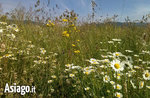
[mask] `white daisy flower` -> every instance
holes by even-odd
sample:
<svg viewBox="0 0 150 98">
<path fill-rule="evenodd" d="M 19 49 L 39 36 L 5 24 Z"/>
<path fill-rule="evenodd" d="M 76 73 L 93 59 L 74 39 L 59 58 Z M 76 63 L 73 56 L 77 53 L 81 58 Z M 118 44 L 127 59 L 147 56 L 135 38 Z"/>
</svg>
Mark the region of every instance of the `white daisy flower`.
<svg viewBox="0 0 150 98">
<path fill-rule="evenodd" d="M 111 84 L 114 85 L 115 85 L 115 82 L 114 81 L 110 81 Z"/>
<path fill-rule="evenodd" d="M 69 68 L 70 68 L 74 65 L 72 64 L 66 64 L 65 66 Z"/>
<path fill-rule="evenodd" d="M 70 76 L 71 78 L 76 76 L 73 74 L 69 74 L 69 78 Z"/>
<path fill-rule="evenodd" d="M 150 72 L 147 70 L 145 70 L 143 74 L 143 78 L 146 80 L 150 80 Z"/>
<path fill-rule="evenodd" d="M 123 63 L 119 60 L 116 59 L 111 62 L 111 67 L 115 70 L 113 71 L 119 72 L 124 70 L 124 63 Z"/>
<path fill-rule="evenodd" d="M 54 79 L 57 77 L 54 75 L 50 76 Z"/>
<path fill-rule="evenodd" d="M 116 85 L 114 85 L 114 89 L 121 90 L 122 88 L 122 86 L 118 84 Z"/>
<path fill-rule="evenodd" d="M 144 81 L 140 81 L 139 84 L 139 89 L 142 89 L 144 86 Z"/>
<path fill-rule="evenodd" d="M 103 77 L 103 81 L 107 83 L 110 81 L 110 77 L 106 75 Z"/>
<path fill-rule="evenodd" d="M 99 64 L 99 63 L 96 59 L 92 58 L 88 61 L 92 64 Z"/>
<path fill-rule="evenodd" d="M 84 87 L 85 91 L 87 91 L 91 88 L 90 87 L 86 87 L 85 89 Z"/>
<path fill-rule="evenodd" d="M 54 81 L 52 80 L 48 80 L 48 83 L 52 83 Z"/>
<path fill-rule="evenodd" d="M 116 58 L 120 56 L 122 56 L 124 55 L 120 52 L 115 52 L 114 54 L 113 52 L 113 57 Z"/>
<path fill-rule="evenodd" d="M 121 79 L 122 73 L 118 72 L 119 73 L 114 73 L 114 77 L 118 79 L 119 81 Z"/>
<path fill-rule="evenodd" d="M 88 75 L 92 72 L 95 72 L 95 69 L 91 66 L 84 68 L 83 71 L 84 74 Z"/>
<path fill-rule="evenodd" d="M 122 98 L 123 96 L 121 93 L 117 92 L 116 91 L 115 96 L 118 98 Z"/>
<path fill-rule="evenodd" d="M 88 71 L 84 71 L 83 73 L 87 75 L 88 75 L 92 72 Z"/>
<path fill-rule="evenodd" d="M 41 54 L 45 54 L 46 52 L 47 51 L 43 48 L 40 48 L 40 50 Z"/>
</svg>

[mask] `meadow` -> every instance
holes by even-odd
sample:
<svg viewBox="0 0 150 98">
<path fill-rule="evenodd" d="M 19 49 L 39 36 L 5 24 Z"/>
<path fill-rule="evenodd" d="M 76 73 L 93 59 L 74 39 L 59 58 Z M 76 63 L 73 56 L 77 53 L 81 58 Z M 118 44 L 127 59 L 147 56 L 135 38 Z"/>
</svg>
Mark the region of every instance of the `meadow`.
<svg viewBox="0 0 150 98">
<path fill-rule="evenodd" d="M 115 23 L 109 22 L 104 22 L 100 24 L 94 23 L 85 23 L 79 24 L 78 20 L 78 16 L 73 12 L 64 12 L 60 18 L 56 20 L 47 20 L 46 23 L 41 23 L 29 21 L 11 20 L 5 16 L 1 16 L 0 21 L 0 96 L 4 98 L 68 98 L 72 97 L 77 98 L 150 98 L 150 25 L 147 23 L 140 23 L 145 25 L 140 26 L 135 23 L 131 22 L 127 22 L 119 26 Z M 4 93 L 4 90 L 6 83 L 20 85 L 27 85 L 36 87 L 36 93 L 27 93 L 23 96 L 17 93 Z"/>
</svg>

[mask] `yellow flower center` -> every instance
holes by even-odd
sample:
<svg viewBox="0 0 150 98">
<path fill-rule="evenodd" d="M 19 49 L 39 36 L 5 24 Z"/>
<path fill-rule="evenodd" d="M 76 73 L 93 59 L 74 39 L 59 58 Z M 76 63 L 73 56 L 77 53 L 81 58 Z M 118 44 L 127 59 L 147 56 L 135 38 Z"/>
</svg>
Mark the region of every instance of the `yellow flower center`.
<svg viewBox="0 0 150 98">
<path fill-rule="evenodd" d="M 85 72 L 86 75 L 90 74 L 88 73 L 90 72 Z"/>
<path fill-rule="evenodd" d="M 103 61 L 106 62 L 108 62 L 108 60 Z"/>
<path fill-rule="evenodd" d="M 118 73 L 117 72 L 117 76 L 120 76 L 122 74 Z"/>
<path fill-rule="evenodd" d="M 141 82 L 141 86 L 145 85 L 143 84 L 145 83 Z"/>
<path fill-rule="evenodd" d="M 119 56 L 119 53 L 116 53 L 116 56 Z"/>
<path fill-rule="evenodd" d="M 105 80 L 108 80 L 108 77 L 105 77 Z"/>
<path fill-rule="evenodd" d="M 115 65 L 114 63 L 114 67 L 117 69 L 121 68 L 120 67 L 120 65 L 116 63 Z"/>
<path fill-rule="evenodd" d="M 72 44 L 73 47 L 75 47 L 75 44 Z"/>
<path fill-rule="evenodd" d="M 148 72 L 147 74 L 146 72 L 145 77 L 149 77 L 150 75 Z"/>
<path fill-rule="evenodd" d="M 118 90 L 120 88 L 118 84 L 116 87 Z"/>
<path fill-rule="evenodd" d="M 120 94 L 117 94 L 116 97 L 120 97 Z"/>
<path fill-rule="evenodd" d="M 96 60 L 95 62 L 94 60 L 93 64 L 97 64 Z"/>
<path fill-rule="evenodd" d="M 87 72 L 89 69 L 90 68 L 86 68 Z"/>
<path fill-rule="evenodd" d="M 74 77 L 74 74 L 70 74 L 70 77 Z"/>
</svg>

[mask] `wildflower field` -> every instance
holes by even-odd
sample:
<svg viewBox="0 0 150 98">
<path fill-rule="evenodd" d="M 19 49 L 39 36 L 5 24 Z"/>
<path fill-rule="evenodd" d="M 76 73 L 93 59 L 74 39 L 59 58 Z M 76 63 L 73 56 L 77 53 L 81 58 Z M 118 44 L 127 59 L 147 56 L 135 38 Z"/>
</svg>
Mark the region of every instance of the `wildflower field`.
<svg viewBox="0 0 150 98">
<path fill-rule="evenodd" d="M 0 16 L 0 96 L 3 98 L 72 98 L 70 97 L 77 98 L 150 98 L 150 26 L 148 23 L 144 23 L 144 25 L 140 26 L 134 23 L 130 22 L 118 26 L 117 24 L 109 22 L 105 22 L 101 24 L 91 23 L 79 23 L 78 19 L 78 15 L 72 11 L 70 12 L 66 11 L 56 20 L 47 20 L 46 23 L 41 23 L 29 21 L 25 22 L 26 21 L 13 20 L 13 21 L 4 16 Z M 13 85 L 14 82 L 17 85 L 24 85 L 35 86 L 36 90 L 36 93 L 26 93 L 25 95 L 21 95 L 17 93 L 4 93 L 4 90 L 6 83 Z"/>
</svg>

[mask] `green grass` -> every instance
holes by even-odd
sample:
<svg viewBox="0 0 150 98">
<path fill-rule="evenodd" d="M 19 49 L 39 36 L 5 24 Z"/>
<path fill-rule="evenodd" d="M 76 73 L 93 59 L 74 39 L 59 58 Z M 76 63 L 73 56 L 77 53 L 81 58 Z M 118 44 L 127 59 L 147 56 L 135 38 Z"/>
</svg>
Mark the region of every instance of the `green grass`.
<svg viewBox="0 0 150 98">
<path fill-rule="evenodd" d="M 19 32 L 15 32 L 14 30 L 4 30 L 1 36 L 0 44 L 6 44 L 5 52 L 0 52 L 1 59 L 0 60 L 0 80 L 1 96 L 9 98 L 13 96 L 18 97 L 22 95 L 15 93 L 3 93 L 6 83 L 12 84 L 17 82 L 17 85 L 27 85 L 32 86 L 33 84 L 36 88 L 36 94 L 26 94 L 22 97 L 26 98 L 37 97 L 42 97 L 44 98 L 49 97 L 68 98 L 72 97 L 79 98 L 86 97 L 99 98 L 103 97 L 110 98 L 115 98 L 115 92 L 121 92 L 125 98 L 150 98 L 150 89 L 146 88 L 146 85 L 150 86 L 150 81 L 143 79 L 143 71 L 147 69 L 148 71 L 149 64 L 142 64 L 142 62 L 146 61 L 150 62 L 150 54 L 140 54 L 143 50 L 148 52 L 150 48 L 150 44 L 149 31 L 150 33 L 149 25 L 141 26 L 137 26 L 133 24 L 126 26 L 116 26 L 115 24 L 111 24 L 107 23 L 99 25 L 91 24 L 86 24 L 79 26 L 77 26 L 77 30 L 75 30 L 71 27 L 69 27 L 69 22 L 65 25 L 46 26 L 46 24 L 40 24 L 17 22 L 16 20 L 16 25 L 18 25 Z M 106 59 L 101 56 L 109 54 L 106 52 L 120 52 L 127 56 L 131 56 L 133 60 L 132 65 L 142 67 L 139 69 L 134 68 L 131 70 L 125 68 L 123 72 L 120 81 L 114 77 L 114 71 L 108 63 L 101 63 L 97 65 L 93 65 L 86 61 L 92 58 L 100 60 Z M 81 69 L 73 69 L 69 71 L 64 71 L 67 69 L 66 64 L 73 64 L 79 66 L 83 68 L 90 66 L 94 67 L 95 71 L 90 73 L 89 75 L 84 74 Z M 112 81 L 118 84 L 122 85 L 122 89 L 118 90 L 114 89 L 110 83 L 105 83 L 103 80 L 104 75 L 100 74 L 103 72 L 107 72 L 106 75 L 108 75 Z M 122 40 L 119 45 L 116 41 L 114 44 L 109 44 L 108 42 L 115 38 Z M 66 30 L 71 30 L 69 37 L 62 36 L 62 32 Z M 126 74 L 133 70 L 137 70 L 131 77 L 127 77 Z M 46 61 L 46 64 L 37 64 L 33 61 L 42 59 L 40 61 Z M 139 81 L 144 81 L 144 87 L 141 89 L 139 89 Z M 11 39 L 5 34 L 11 34 L 15 34 L 16 38 Z M 40 48 L 44 48 L 47 52 L 44 54 L 40 54 Z M 137 87 L 135 90 L 129 80 L 133 80 L 133 81 Z M 6 20 L 9 26 L 14 23 L 12 21 Z M 73 78 L 69 77 L 70 72 L 76 75 Z M 10 57 L 3 57 L 7 54 L 14 54 Z M 6 25 L 1 24 L 2 29 L 6 29 Z M 81 52 L 77 54 L 73 52 L 78 49 Z M 134 53 L 129 53 L 124 50 L 132 50 Z M 107 66 L 107 68 L 100 68 L 101 65 Z M 146 38 L 144 40 L 143 36 L 144 32 L 146 34 Z M 35 47 L 31 48 L 27 45 L 34 45 Z M 52 83 L 48 83 L 49 79 L 54 81 Z M 52 74 L 56 76 L 56 78 L 51 78 Z M 86 91 L 85 88 L 89 87 L 90 89 Z M 101 49 L 105 49 L 108 51 L 101 51 Z M 139 57 L 135 57 L 134 54 L 139 55 Z M 72 47 L 72 44 L 75 44 L 75 47 Z M 107 58 L 111 61 L 112 61 L 112 58 Z M 122 62 L 125 59 L 120 58 Z M 146 41 L 146 45 L 142 44 Z M 138 61 L 140 57 L 142 61 Z M 13 59 L 16 58 L 16 60 Z"/>
</svg>

